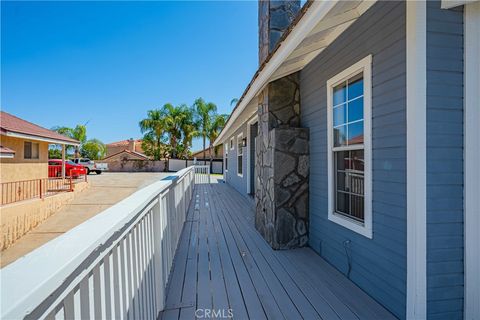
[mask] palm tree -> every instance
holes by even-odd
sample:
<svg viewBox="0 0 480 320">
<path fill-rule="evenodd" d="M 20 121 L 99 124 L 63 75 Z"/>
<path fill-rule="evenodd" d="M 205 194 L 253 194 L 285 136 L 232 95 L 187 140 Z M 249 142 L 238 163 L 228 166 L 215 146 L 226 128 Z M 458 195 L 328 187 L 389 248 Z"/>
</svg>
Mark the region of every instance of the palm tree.
<svg viewBox="0 0 480 320">
<path fill-rule="evenodd" d="M 194 116 L 195 110 L 186 106 L 183 106 L 183 110 L 184 116 L 181 123 L 180 122 L 180 126 L 182 133 L 182 149 L 181 154 L 183 158 L 187 159 L 189 155 L 189 149 L 191 148 L 193 139 L 194 137 L 198 136 L 198 130 L 197 125 L 194 120 Z"/>
<path fill-rule="evenodd" d="M 52 128 L 52 130 L 71 138 L 79 141 L 81 146 L 82 145 L 87 141 L 86 126 L 84 125 L 78 125 L 74 128 L 72 128 L 64 126 L 59 126 Z M 75 153 L 75 158 L 78 158 L 80 154 L 80 146 L 76 146 L 74 147 Z"/>
<path fill-rule="evenodd" d="M 174 106 L 170 103 L 166 103 L 161 110 L 161 114 L 163 121 L 164 126 L 163 128 L 169 137 L 169 141 L 172 152 L 172 158 L 176 158 L 179 150 L 182 147 L 179 145 L 179 141 L 182 137 L 182 129 L 181 124 L 185 121 L 189 114 L 188 114 L 186 105 Z"/>
<path fill-rule="evenodd" d="M 234 106 L 238 103 L 239 99 L 237 98 L 233 98 L 230 102 L 230 106 Z"/>
<path fill-rule="evenodd" d="M 228 118 L 228 114 L 214 114 L 212 117 L 211 123 L 208 129 L 209 148 L 210 156 L 210 167 L 212 166 L 213 154 L 213 144 L 224 127 Z"/>
<path fill-rule="evenodd" d="M 144 146 L 145 154 L 152 157 L 155 160 L 159 160 L 165 155 L 164 135 L 165 121 L 161 110 L 156 109 L 154 110 L 149 110 L 147 113 L 147 117 L 139 122 L 140 129 L 144 136 L 142 144 L 142 149 Z"/>
<path fill-rule="evenodd" d="M 211 116 L 216 112 L 217 108 L 215 104 L 211 102 L 207 103 L 201 98 L 195 99 L 194 105 L 196 113 L 196 120 L 199 132 L 203 139 L 203 158 L 205 161 L 206 155 L 206 150 L 205 152 L 206 144 L 206 140 L 211 122 Z"/>
</svg>

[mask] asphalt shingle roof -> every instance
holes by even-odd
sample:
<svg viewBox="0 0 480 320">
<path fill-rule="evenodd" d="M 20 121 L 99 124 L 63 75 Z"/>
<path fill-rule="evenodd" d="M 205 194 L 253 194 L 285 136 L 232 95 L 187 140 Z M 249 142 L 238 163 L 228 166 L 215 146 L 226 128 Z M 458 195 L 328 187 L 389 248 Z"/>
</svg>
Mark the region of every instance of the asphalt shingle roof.
<svg viewBox="0 0 480 320">
<path fill-rule="evenodd" d="M 22 119 L 1 110 L 0 115 L 0 129 L 2 134 L 9 132 L 16 133 L 25 134 L 41 138 L 45 138 L 62 141 L 63 142 L 69 143 L 79 144 L 80 142 L 76 140 L 60 134 L 56 132 L 42 127 Z"/>
</svg>

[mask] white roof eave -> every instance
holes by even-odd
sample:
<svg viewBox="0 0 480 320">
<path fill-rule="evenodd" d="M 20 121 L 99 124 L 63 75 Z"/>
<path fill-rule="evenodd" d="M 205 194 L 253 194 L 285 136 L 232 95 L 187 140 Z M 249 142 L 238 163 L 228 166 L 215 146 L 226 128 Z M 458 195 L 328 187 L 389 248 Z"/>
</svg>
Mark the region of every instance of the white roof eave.
<svg viewBox="0 0 480 320">
<path fill-rule="evenodd" d="M 253 82 L 238 106 L 234 110 L 223 130 L 214 142 L 214 146 L 221 144 L 228 138 L 228 134 L 232 126 L 235 121 L 248 105 L 253 98 L 262 90 L 264 86 L 270 82 L 271 77 L 275 72 L 316 25 L 319 21 L 323 19 L 328 12 L 336 5 L 337 1 L 314 1 L 304 15 L 278 49 L 264 67 L 258 76 Z"/>
</svg>

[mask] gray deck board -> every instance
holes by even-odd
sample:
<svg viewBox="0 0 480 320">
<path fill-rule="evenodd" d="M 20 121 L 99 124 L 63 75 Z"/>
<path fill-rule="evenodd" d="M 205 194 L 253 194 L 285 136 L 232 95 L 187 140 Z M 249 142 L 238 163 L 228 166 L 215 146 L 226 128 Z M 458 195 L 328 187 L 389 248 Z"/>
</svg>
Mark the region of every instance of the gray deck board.
<svg viewBox="0 0 480 320">
<path fill-rule="evenodd" d="M 175 257 L 167 295 L 166 310 L 161 314 L 162 319 L 195 319 L 195 310 L 202 308 L 226 311 L 231 308 L 235 319 L 395 319 L 390 313 L 309 248 L 283 251 L 273 251 L 254 228 L 254 208 L 251 200 L 244 197 L 227 185 L 221 184 L 197 185 Z"/>
</svg>

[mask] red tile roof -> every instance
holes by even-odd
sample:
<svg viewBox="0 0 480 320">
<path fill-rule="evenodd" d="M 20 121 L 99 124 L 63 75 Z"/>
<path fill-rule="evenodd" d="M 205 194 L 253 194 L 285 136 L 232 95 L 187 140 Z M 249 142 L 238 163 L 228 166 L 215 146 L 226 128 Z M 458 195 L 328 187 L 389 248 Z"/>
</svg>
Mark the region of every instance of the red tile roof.
<svg viewBox="0 0 480 320">
<path fill-rule="evenodd" d="M 79 144 L 80 142 L 74 139 L 67 137 L 56 132 L 42 127 L 22 119 L 1 110 L 0 115 L 0 131 L 2 134 L 6 134 L 10 132 L 15 133 L 24 134 L 41 138 L 45 138 L 67 143 Z"/>
<path fill-rule="evenodd" d="M 149 158 L 145 155 L 141 153 L 133 151 L 130 151 L 126 149 L 124 150 L 123 150 L 114 154 L 108 156 L 103 159 L 104 160 L 111 158 L 118 155 L 122 153 L 127 153 L 138 157 L 145 160 L 149 160 Z"/>
<path fill-rule="evenodd" d="M 106 144 L 106 146 L 128 146 L 130 140 L 121 140 L 123 141 L 119 141 Z M 137 139 L 136 138 L 135 143 L 142 143 L 142 139 Z"/>
</svg>

